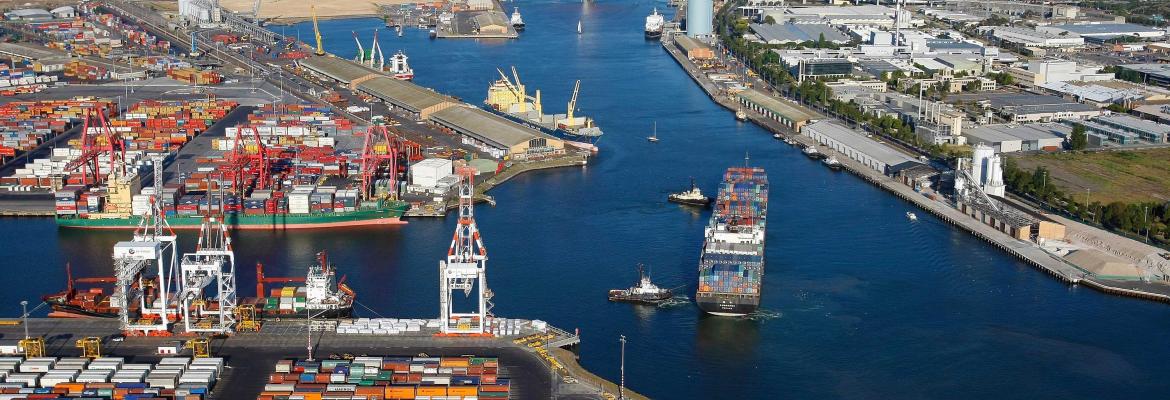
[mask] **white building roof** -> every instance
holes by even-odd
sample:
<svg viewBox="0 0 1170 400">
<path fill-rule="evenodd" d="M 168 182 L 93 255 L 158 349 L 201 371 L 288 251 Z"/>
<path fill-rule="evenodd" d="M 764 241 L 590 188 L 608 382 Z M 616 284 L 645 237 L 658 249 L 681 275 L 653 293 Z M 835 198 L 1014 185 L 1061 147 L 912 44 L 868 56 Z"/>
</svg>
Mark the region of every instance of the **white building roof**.
<svg viewBox="0 0 1170 400">
<path fill-rule="evenodd" d="M 920 163 L 916 159 L 877 142 L 834 121 L 821 121 L 803 127 L 817 133 L 826 136 L 889 166 L 895 166 L 905 163 Z"/>
</svg>

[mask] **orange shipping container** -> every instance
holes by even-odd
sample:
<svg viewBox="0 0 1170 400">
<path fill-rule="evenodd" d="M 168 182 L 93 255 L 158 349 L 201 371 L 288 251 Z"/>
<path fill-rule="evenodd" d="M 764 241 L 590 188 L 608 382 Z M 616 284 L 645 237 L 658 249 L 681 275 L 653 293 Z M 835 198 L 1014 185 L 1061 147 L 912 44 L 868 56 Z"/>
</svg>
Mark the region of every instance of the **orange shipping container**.
<svg viewBox="0 0 1170 400">
<path fill-rule="evenodd" d="M 414 399 L 416 393 L 414 387 L 392 386 L 386 386 L 384 395 L 388 399 Z"/>
<path fill-rule="evenodd" d="M 422 396 L 447 396 L 447 387 L 443 386 L 419 386 L 416 391 L 417 395 Z"/>
<path fill-rule="evenodd" d="M 478 396 L 478 390 L 477 386 L 450 386 L 447 390 L 447 396 Z"/>
</svg>

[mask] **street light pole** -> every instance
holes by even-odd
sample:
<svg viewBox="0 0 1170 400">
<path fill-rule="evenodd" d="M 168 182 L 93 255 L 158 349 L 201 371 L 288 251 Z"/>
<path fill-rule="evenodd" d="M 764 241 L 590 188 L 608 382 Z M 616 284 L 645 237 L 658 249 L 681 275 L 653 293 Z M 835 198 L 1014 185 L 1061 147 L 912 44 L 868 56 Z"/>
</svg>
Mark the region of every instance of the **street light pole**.
<svg viewBox="0 0 1170 400">
<path fill-rule="evenodd" d="M 624 373 L 624 360 L 626 339 L 624 335 L 620 335 L 621 349 L 620 383 L 619 390 L 619 400 L 624 400 L 624 384 L 625 380 Z"/>
<path fill-rule="evenodd" d="M 25 339 L 30 338 L 27 318 L 28 316 L 27 307 L 28 301 L 22 300 L 20 303 L 22 307 L 22 324 L 24 327 Z"/>
</svg>

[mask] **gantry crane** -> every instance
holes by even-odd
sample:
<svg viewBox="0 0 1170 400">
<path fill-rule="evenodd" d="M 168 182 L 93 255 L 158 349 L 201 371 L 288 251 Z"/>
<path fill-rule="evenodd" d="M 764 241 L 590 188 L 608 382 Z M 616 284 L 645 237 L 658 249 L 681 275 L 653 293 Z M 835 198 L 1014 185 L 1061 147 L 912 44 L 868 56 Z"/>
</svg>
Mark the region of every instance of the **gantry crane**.
<svg viewBox="0 0 1170 400">
<path fill-rule="evenodd" d="M 241 332 L 259 332 L 261 325 L 257 316 L 256 309 L 254 304 L 241 304 L 236 309 L 237 326 L 236 331 Z"/>
<path fill-rule="evenodd" d="M 255 188 L 263 190 L 268 189 L 271 183 L 270 161 L 267 157 L 267 149 L 256 128 L 252 126 L 239 126 L 233 142 L 232 150 L 227 154 L 227 159 L 232 168 L 233 191 L 242 196 L 247 190 L 246 177 L 252 175 L 256 177 Z"/>
<path fill-rule="evenodd" d="M 154 154 L 153 158 L 155 194 L 150 197 L 151 207 L 146 216 L 142 218 L 131 240 L 119 242 L 114 246 L 114 268 L 117 282 L 111 306 L 118 306 L 120 328 L 128 335 L 169 335 L 169 324 L 178 316 L 173 292 L 176 258 L 177 236 L 166 221 L 161 209 L 160 196 L 162 192 L 162 154 Z M 149 301 L 144 290 L 150 281 L 155 281 L 154 298 Z M 156 266 L 156 278 L 147 278 L 148 266 Z M 138 302 L 137 315 L 131 316 L 131 303 L 136 298 Z"/>
<path fill-rule="evenodd" d="M 234 253 L 226 225 L 216 217 L 206 217 L 200 228 L 200 236 L 195 252 L 186 254 L 180 264 L 181 281 L 182 286 L 179 296 L 185 331 L 189 333 L 231 334 L 235 326 L 237 297 L 234 261 Z M 211 308 L 204 289 L 214 284 L 216 291 L 214 302 L 217 306 Z"/>
<path fill-rule="evenodd" d="M 477 335 L 490 334 L 487 330 L 491 292 L 487 289 L 486 278 L 486 266 L 487 254 L 473 216 L 474 169 L 470 167 L 461 167 L 458 172 L 461 177 L 459 192 L 459 217 L 446 260 L 439 263 L 441 320 L 440 334 L 466 334 Z M 453 295 L 456 290 L 462 290 L 467 298 L 476 290 L 475 310 L 470 312 L 455 312 Z"/>
<path fill-rule="evenodd" d="M 80 171 L 82 175 L 82 181 L 83 185 L 99 184 L 105 181 L 108 175 L 120 176 L 125 175 L 125 168 L 124 164 L 125 150 L 121 138 L 110 126 L 104 109 L 99 105 L 87 109 L 81 133 L 82 137 L 82 155 L 66 165 L 65 171 L 69 172 Z M 101 161 L 103 155 L 108 156 L 109 163 L 107 168 L 103 168 Z"/>
<path fill-rule="evenodd" d="M 389 180 L 386 192 L 390 197 L 394 197 L 397 179 L 400 149 L 402 140 L 396 135 L 392 134 L 384 124 L 376 123 L 369 127 L 366 133 L 361 154 L 361 164 L 360 168 L 362 196 L 366 198 L 375 198 L 377 191 L 374 185 L 380 176 L 388 176 Z M 384 168 L 389 168 L 389 173 L 385 172 Z"/>
<path fill-rule="evenodd" d="M 318 56 L 322 56 L 326 54 L 323 48 L 322 37 L 319 28 L 317 15 L 315 11 L 315 5 L 311 5 L 310 7 L 316 44 L 315 54 Z"/>
<path fill-rule="evenodd" d="M 40 336 L 28 337 L 19 340 L 19 346 L 23 349 L 26 359 L 33 358 L 44 357 L 46 353 L 45 350 L 45 343 L 44 338 Z"/>
</svg>

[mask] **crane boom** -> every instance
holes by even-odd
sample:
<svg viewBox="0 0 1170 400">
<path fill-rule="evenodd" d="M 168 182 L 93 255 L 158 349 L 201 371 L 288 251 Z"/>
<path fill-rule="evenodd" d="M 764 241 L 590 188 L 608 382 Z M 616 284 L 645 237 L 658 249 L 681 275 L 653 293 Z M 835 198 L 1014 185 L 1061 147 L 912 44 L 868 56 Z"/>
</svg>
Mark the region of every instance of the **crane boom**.
<svg viewBox="0 0 1170 400">
<path fill-rule="evenodd" d="M 311 9 L 313 24 L 314 33 L 316 42 L 316 47 L 315 54 L 319 56 L 325 55 L 322 42 L 322 36 L 320 32 L 318 24 L 318 19 L 315 10 L 315 5 L 311 5 Z"/>
<path fill-rule="evenodd" d="M 576 80 L 573 92 L 570 100 L 568 104 L 566 119 L 571 123 L 574 117 L 574 111 L 576 107 L 580 85 L 580 80 Z"/>
<path fill-rule="evenodd" d="M 360 42 L 358 35 L 353 31 L 351 31 L 352 34 L 358 49 L 357 62 L 360 64 L 364 64 L 365 60 L 365 56 L 364 49 Z"/>
</svg>

